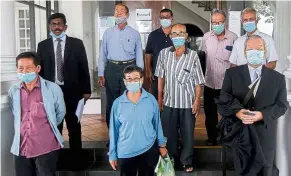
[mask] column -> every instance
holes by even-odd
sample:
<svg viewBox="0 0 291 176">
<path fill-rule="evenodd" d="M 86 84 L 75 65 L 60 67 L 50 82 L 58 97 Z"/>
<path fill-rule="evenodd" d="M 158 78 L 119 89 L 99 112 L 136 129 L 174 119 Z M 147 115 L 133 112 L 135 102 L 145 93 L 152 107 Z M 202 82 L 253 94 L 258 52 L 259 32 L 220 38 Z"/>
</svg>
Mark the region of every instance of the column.
<svg viewBox="0 0 291 176">
<path fill-rule="evenodd" d="M 290 53 L 290 44 L 291 32 L 290 28 L 291 26 L 290 15 L 291 7 L 290 2 L 276 1 L 275 22 L 275 45 L 277 49 L 279 56 L 279 60 L 277 64 L 276 70 L 283 73 L 286 77 L 287 93 L 288 93 L 287 98 L 291 106 L 291 64 L 291 56 L 287 57 Z M 288 168 L 291 162 L 291 155 L 290 153 L 291 141 L 289 140 L 291 136 L 291 121 L 290 117 L 291 115 L 290 106 L 285 115 L 279 118 L 278 122 L 277 129 L 276 164 L 280 172 L 280 176 L 289 176 L 291 172 L 291 169 Z"/>
<path fill-rule="evenodd" d="M 8 106 L 7 95 L 8 89 L 12 83 L 16 80 L 16 76 L 15 71 L 16 70 L 15 63 L 16 50 L 15 35 L 15 14 L 14 1 L 1 1 L 1 51 L 0 55 L 1 67 L 1 125 L 0 129 L 1 129 L 0 133 L 1 137 L 1 161 L 0 159 L 1 167 L 1 175 L 10 176 L 14 175 L 14 168 L 12 156 L 10 152 L 10 149 L 12 142 L 14 132 L 13 121 L 13 117 Z"/>
</svg>

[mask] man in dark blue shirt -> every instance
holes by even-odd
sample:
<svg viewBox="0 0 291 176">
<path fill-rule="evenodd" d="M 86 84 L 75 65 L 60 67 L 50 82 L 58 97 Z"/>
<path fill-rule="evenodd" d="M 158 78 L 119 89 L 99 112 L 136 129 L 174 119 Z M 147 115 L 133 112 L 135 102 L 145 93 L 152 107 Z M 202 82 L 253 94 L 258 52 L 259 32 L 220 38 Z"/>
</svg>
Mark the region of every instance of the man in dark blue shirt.
<svg viewBox="0 0 291 176">
<path fill-rule="evenodd" d="M 159 52 L 163 49 L 168 47 L 173 46 L 172 42 L 169 36 L 172 26 L 173 16 L 173 12 L 169 9 L 164 9 L 160 11 L 160 21 L 161 27 L 150 33 L 148 39 L 146 48 L 145 53 L 145 77 L 146 81 L 148 81 L 150 85 L 152 94 L 154 95 L 157 100 L 158 92 L 158 78 L 154 76 L 154 74 L 159 54 Z"/>
</svg>

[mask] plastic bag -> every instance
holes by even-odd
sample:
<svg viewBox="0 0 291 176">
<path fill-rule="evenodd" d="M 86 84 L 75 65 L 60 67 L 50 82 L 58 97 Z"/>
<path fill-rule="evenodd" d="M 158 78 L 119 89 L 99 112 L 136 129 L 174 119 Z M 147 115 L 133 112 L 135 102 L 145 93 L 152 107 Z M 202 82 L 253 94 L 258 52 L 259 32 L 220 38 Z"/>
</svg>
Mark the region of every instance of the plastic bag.
<svg viewBox="0 0 291 176">
<path fill-rule="evenodd" d="M 173 163 L 168 154 L 164 158 L 160 156 L 159 159 L 158 163 L 155 169 L 155 174 L 156 172 L 157 176 L 175 176 L 175 171 Z"/>
</svg>

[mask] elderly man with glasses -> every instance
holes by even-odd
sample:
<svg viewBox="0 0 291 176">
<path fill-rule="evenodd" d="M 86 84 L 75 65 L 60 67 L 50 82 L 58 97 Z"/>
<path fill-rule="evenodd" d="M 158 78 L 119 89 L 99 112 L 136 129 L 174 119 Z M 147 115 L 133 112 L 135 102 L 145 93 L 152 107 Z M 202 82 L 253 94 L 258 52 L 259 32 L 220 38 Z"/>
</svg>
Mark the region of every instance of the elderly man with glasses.
<svg viewBox="0 0 291 176">
<path fill-rule="evenodd" d="M 219 96 L 223 81 L 225 72 L 230 66 L 229 58 L 235 41 L 237 38 L 236 34 L 226 29 L 226 15 L 224 11 L 220 10 L 214 9 L 211 15 L 211 26 L 212 30 L 206 33 L 203 37 L 203 46 L 202 50 L 206 53 L 206 71 L 205 76 L 204 99 L 204 108 L 206 117 L 205 122 L 208 137 L 207 144 L 212 146 L 217 144 L 217 133 L 216 126 L 218 122 L 218 118 L 217 107 L 214 100 L 217 96 Z"/>
<path fill-rule="evenodd" d="M 266 60 L 263 61 L 263 65 L 264 64 L 269 68 L 274 69 L 279 58 L 278 57 L 275 46 L 274 41 L 271 36 L 261 32 L 257 29 L 257 25 L 259 20 L 258 14 L 256 10 L 252 8 L 247 8 L 242 11 L 241 16 L 241 20 L 243 25 L 243 29 L 247 32 L 246 34 L 238 38 L 234 44 L 233 50 L 230 57 L 230 63 L 234 66 L 242 65 L 247 63 L 247 60 L 244 53 L 244 44 L 247 38 L 251 36 L 252 35 L 258 35 L 262 37 L 266 43 L 267 52 L 266 55 Z"/>
<path fill-rule="evenodd" d="M 195 124 L 195 118 L 198 116 L 200 108 L 200 101 L 201 87 L 200 85 L 204 83 L 204 79 L 198 56 L 196 52 L 185 47 L 185 41 L 188 36 L 185 25 L 177 24 L 172 27 L 170 35 L 174 46 L 169 47 L 162 50 L 159 55 L 155 74 L 158 78 L 158 101 L 160 109 L 162 111 L 162 117 L 161 119 L 165 136 L 167 139 L 167 148 L 171 157 L 173 157 L 176 161 L 178 158 L 178 133 L 180 130 L 182 141 L 182 149 L 180 157 L 180 161 L 183 167 L 186 172 L 192 172 L 193 168 L 192 164 L 193 158 L 193 138 L 194 136 L 193 131 Z"/>
<path fill-rule="evenodd" d="M 276 127 L 277 119 L 285 113 L 288 107 L 287 95 L 285 79 L 284 75 L 265 66 L 264 63 L 266 59 L 266 53 L 268 53 L 266 49 L 265 42 L 261 36 L 257 35 L 252 35 L 245 41 L 245 56 L 247 60 L 247 64 L 228 69 L 226 72 L 218 104 L 220 113 L 224 117 L 231 117 L 233 121 L 240 122 L 242 123 L 240 132 L 237 140 L 230 141 L 237 150 L 233 150 L 236 159 L 234 160 L 236 173 L 238 175 L 249 175 L 272 176 L 276 145 Z M 241 141 L 241 136 L 246 135 L 245 128 L 249 128 L 251 133 L 251 137 Z M 234 134 L 233 130 L 238 130 L 238 125 L 236 128 L 232 128 L 232 134 Z M 239 145 L 243 141 L 243 147 Z M 261 155 L 256 151 L 261 151 Z M 241 161 L 237 161 L 239 157 Z M 251 139 L 250 143 L 247 142 Z M 254 128 L 256 130 L 250 130 Z"/>
</svg>

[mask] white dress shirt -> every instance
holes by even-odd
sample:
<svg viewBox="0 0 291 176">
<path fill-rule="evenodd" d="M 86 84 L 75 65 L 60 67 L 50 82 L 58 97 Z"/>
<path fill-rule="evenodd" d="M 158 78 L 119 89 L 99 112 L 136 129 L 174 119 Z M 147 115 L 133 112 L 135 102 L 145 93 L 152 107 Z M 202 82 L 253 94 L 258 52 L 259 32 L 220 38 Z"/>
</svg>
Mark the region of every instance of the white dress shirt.
<svg viewBox="0 0 291 176">
<path fill-rule="evenodd" d="M 255 88 L 253 92 L 254 96 L 256 95 L 257 90 L 260 83 L 262 69 L 262 65 L 256 68 L 254 68 L 248 65 L 249 72 L 250 74 L 251 82 L 252 82 L 249 86 L 250 90 L 251 88 L 256 81 L 258 80 L 258 83 L 257 83 Z M 255 80 L 255 73 L 257 74 L 257 78 Z"/>
<path fill-rule="evenodd" d="M 55 39 L 53 36 L 54 51 L 55 55 L 55 83 L 59 85 L 64 85 L 64 81 L 62 82 L 59 81 L 57 75 L 58 77 L 57 73 L 58 75 L 57 70 L 57 56 L 56 54 L 58 42 L 56 37 Z M 64 36 L 61 38 L 60 37 L 61 41 L 62 57 L 63 61 L 64 59 L 65 44 L 66 42 L 66 35 Z"/>
<path fill-rule="evenodd" d="M 229 60 L 231 64 L 240 65 L 242 65 L 247 64 L 247 59 L 246 59 L 244 51 L 245 47 L 245 42 L 248 37 L 247 34 L 245 34 L 237 39 L 234 44 L 232 52 L 230 56 Z M 257 30 L 254 33 L 254 35 L 258 35 L 262 37 L 264 40 L 266 44 L 267 54 L 267 62 L 278 61 L 278 55 L 275 46 L 274 41 L 271 36 L 268 35 Z M 262 63 L 265 64 L 266 64 L 266 62 Z"/>
</svg>

